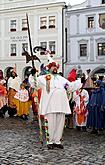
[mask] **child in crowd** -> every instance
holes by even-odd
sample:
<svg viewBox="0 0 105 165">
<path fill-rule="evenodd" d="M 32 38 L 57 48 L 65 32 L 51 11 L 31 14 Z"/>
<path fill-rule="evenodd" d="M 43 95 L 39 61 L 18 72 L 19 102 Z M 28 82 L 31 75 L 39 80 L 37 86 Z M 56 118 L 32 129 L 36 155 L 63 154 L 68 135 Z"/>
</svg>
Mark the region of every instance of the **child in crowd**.
<svg viewBox="0 0 105 165">
<path fill-rule="evenodd" d="M 17 106 L 16 104 L 17 110 L 17 115 L 21 117 L 22 119 L 26 120 L 29 118 L 27 117 L 29 114 L 29 109 L 30 105 L 29 100 L 29 94 L 27 89 L 25 89 L 25 84 L 22 83 L 20 86 L 20 90 L 18 90 L 18 93 L 17 91 L 14 97 L 17 101 Z"/>
</svg>

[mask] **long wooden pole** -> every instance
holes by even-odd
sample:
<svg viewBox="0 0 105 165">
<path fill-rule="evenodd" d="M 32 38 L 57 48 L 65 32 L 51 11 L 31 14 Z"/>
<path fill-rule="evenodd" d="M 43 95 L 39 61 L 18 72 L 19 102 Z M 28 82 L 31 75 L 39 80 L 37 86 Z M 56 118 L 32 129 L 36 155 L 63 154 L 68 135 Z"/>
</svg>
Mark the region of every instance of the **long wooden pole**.
<svg viewBox="0 0 105 165">
<path fill-rule="evenodd" d="M 32 44 L 30 31 L 29 22 L 28 18 L 28 14 L 26 13 L 27 24 L 28 30 L 29 43 L 30 48 L 31 56 L 33 56 Z M 34 61 L 33 57 L 32 60 L 32 67 L 35 68 Z"/>
</svg>

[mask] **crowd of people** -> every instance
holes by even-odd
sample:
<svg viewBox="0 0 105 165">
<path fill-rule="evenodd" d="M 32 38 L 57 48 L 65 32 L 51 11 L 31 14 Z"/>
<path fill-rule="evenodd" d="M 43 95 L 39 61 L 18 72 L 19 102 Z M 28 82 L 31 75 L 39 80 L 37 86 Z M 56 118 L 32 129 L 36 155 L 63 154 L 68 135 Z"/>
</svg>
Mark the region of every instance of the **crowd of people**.
<svg viewBox="0 0 105 165">
<path fill-rule="evenodd" d="M 87 128 L 91 130 L 91 133 L 99 134 L 102 133 L 105 127 L 105 87 L 104 76 L 99 77 L 97 80 L 92 81 L 91 76 L 86 77 L 85 74 L 77 74 L 77 70 L 74 68 L 70 72 L 67 78 L 68 79 L 64 78 L 62 74 L 58 72 L 59 66 L 56 62 L 50 62 L 47 67 L 43 67 L 39 75 L 37 74 L 37 70 L 34 68 L 31 69 L 31 73 L 27 81 L 22 81 L 14 70 L 11 71 L 11 75 L 6 82 L 5 78 L 3 76 L 3 72 L 4 71 L 0 70 L 0 117 L 4 118 L 7 110 L 10 118 L 15 116 L 20 118 L 23 120 L 27 120 L 30 113 L 30 108 L 32 105 L 34 120 L 38 120 L 39 117 L 47 122 L 48 134 L 49 136 L 47 145 L 48 149 L 52 149 L 57 148 L 63 149 L 63 145 L 61 143 L 62 136 L 65 124 L 70 128 L 75 128 L 80 131 L 87 131 Z M 87 82 L 91 83 L 86 86 Z"/>
</svg>

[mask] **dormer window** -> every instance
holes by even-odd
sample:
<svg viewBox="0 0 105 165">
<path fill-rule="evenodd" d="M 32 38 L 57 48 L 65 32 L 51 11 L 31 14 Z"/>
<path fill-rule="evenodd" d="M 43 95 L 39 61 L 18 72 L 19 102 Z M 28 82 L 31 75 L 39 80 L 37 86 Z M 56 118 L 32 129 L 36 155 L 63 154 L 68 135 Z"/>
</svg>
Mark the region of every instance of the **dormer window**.
<svg viewBox="0 0 105 165">
<path fill-rule="evenodd" d="M 105 0 L 102 0 L 102 4 L 105 4 Z"/>
</svg>

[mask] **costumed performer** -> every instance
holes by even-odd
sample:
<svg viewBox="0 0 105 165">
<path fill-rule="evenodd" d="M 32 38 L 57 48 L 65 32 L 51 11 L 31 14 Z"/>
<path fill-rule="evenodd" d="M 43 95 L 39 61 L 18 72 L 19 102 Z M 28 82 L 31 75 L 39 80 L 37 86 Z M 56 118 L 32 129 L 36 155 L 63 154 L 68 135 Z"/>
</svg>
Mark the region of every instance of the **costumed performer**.
<svg viewBox="0 0 105 165">
<path fill-rule="evenodd" d="M 91 133 L 95 134 L 99 134 L 103 133 L 104 125 L 104 114 L 105 108 L 104 110 L 105 104 L 105 92 L 104 83 L 100 80 L 96 80 L 96 89 L 94 89 L 94 91 L 92 93 L 91 98 L 88 105 L 88 114 L 87 127 L 91 128 L 92 129 Z"/>
<path fill-rule="evenodd" d="M 35 121 L 36 120 L 38 120 L 38 108 L 34 100 L 36 94 L 35 90 L 36 86 L 35 88 L 36 83 L 35 85 L 36 79 L 36 75 L 37 77 L 36 72 L 37 70 L 34 68 L 32 68 L 31 71 L 31 73 L 29 77 L 29 81 L 30 87 L 29 92 L 31 97 L 32 103 L 32 108 Z M 38 96 L 38 101 L 40 101 L 41 91 L 41 89 L 38 89 L 37 96 L 38 94 L 37 98 Z"/>
<path fill-rule="evenodd" d="M 79 130 L 83 129 L 81 130 L 86 131 L 87 117 L 88 114 L 87 105 L 89 101 L 89 95 L 87 91 L 85 89 L 81 88 L 80 89 L 75 91 L 73 94 L 73 99 L 75 102 L 74 112 L 75 114 L 75 121 L 74 125 L 75 124 L 77 129 Z"/>
<path fill-rule="evenodd" d="M 16 110 L 16 106 L 18 103 L 18 101 L 17 103 L 15 98 L 14 100 L 14 97 L 16 93 L 16 90 L 17 92 L 20 88 L 21 80 L 19 76 L 18 76 L 14 70 L 12 70 L 11 73 L 10 79 L 9 77 L 7 84 L 8 94 L 8 113 L 10 117 L 12 117 L 17 113 Z"/>
<path fill-rule="evenodd" d="M 6 85 L 6 81 L 3 77 L 3 72 L 4 71 L 0 70 L 0 117 L 4 118 L 5 113 L 7 110 L 7 96 Z"/>
<path fill-rule="evenodd" d="M 30 106 L 29 101 L 29 94 L 27 89 L 25 89 L 25 84 L 22 83 L 20 86 L 20 88 L 16 93 L 14 97 L 14 98 L 18 100 L 18 103 L 16 108 L 17 110 L 17 115 L 23 119 L 26 120 L 28 120 L 29 110 Z"/>
<path fill-rule="evenodd" d="M 41 98 L 39 107 L 40 112 L 39 113 L 44 116 L 48 123 L 48 126 L 49 140 L 47 145 L 48 149 L 52 149 L 57 148 L 63 149 L 63 145 L 61 144 L 61 140 L 65 122 L 65 114 L 70 114 L 71 112 L 67 95 L 65 88 L 65 84 L 68 84 L 68 88 L 69 92 L 72 92 L 81 87 L 81 83 L 79 80 L 70 83 L 68 80 L 58 74 L 57 73 L 59 66 L 59 65 L 54 62 L 52 62 L 47 66 L 49 69 L 49 74 L 40 76 L 37 78 L 38 86 L 43 89 L 42 90 Z"/>
</svg>

